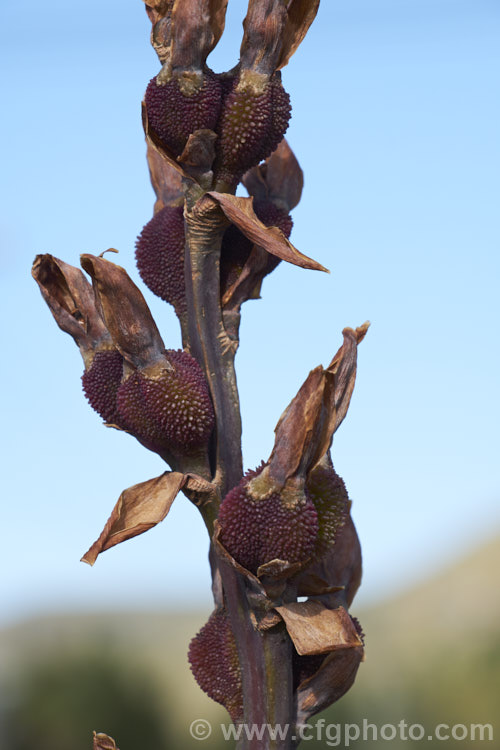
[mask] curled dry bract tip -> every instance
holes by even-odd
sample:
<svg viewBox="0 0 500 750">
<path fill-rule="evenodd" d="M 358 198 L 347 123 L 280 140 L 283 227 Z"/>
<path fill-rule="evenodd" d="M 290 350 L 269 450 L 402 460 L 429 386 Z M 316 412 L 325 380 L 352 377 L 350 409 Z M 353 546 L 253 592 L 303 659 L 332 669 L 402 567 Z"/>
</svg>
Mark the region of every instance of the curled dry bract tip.
<svg viewBox="0 0 500 750">
<path fill-rule="evenodd" d="M 93 737 L 93 750 L 119 750 L 116 745 L 115 741 L 107 735 L 102 733 L 96 733 L 94 730 Z"/>
<path fill-rule="evenodd" d="M 287 20 L 287 12 L 285 0 L 249 0 L 248 11 L 243 23 L 244 33 L 240 51 L 240 62 L 242 70 L 250 70 L 270 77 L 277 69 L 282 48 L 282 39 Z"/>
<path fill-rule="evenodd" d="M 99 554 L 122 542 L 141 534 L 152 528 L 165 519 L 169 512 L 173 502 L 182 488 L 189 496 L 193 493 L 198 497 L 211 497 L 215 487 L 201 477 L 191 474 L 184 474 L 180 472 L 166 472 L 159 476 L 131 487 L 122 492 L 102 532 L 97 540 L 84 555 L 80 560 L 93 566 Z"/>
<path fill-rule="evenodd" d="M 36 255 L 32 270 L 32 275 L 39 287 L 43 297 L 59 327 L 71 336 L 80 349 L 86 368 L 90 366 L 97 351 L 110 350 L 114 348 L 111 337 L 97 308 L 92 287 L 81 270 L 49 254 Z"/>
<path fill-rule="evenodd" d="M 302 253 L 295 248 L 277 227 L 266 227 L 258 218 L 253 209 L 253 199 L 241 197 L 215 191 L 211 191 L 206 194 L 219 204 L 226 217 L 247 237 L 256 245 L 263 248 L 270 254 L 300 267 L 315 270 L 328 271 L 322 265 Z"/>
<path fill-rule="evenodd" d="M 179 207 L 183 205 L 184 199 L 182 189 L 182 174 L 154 148 L 149 140 L 147 143 L 147 158 L 150 175 L 151 183 L 157 198 L 154 209 L 155 214 L 166 206 L 175 207 Z"/>
<path fill-rule="evenodd" d="M 250 170 L 244 175 L 242 180 L 250 195 L 259 200 L 268 200 L 289 212 L 299 203 L 302 193 L 304 182 L 303 172 L 295 156 L 286 139 L 283 138 L 276 150 L 262 163 Z"/>
<path fill-rule="evenodd" d="M 97 304 L 115 345 L 126 361 L 139 370 L 157 366 L 167 370 L 173 369 L 164 356 L 165 346 L 148 306 L 142 294 L 123 268 L 103 258 L 84 253 L 81 257 L 82 267 L 92 278 Z"/>
<path fill-rule="evenodd" d="M 346 328 L 343 332 L 344 342 L 327 368 L 320 366 L 311 371 L 298 393 L 282 415 L 275 430 L 275 443 L 266 472 L 269 479 L 278 487 L 283 487 L 291 477 L 307 475 L 329 450 L 335 432 L 346 414 L 355 384 L 357 356 L 357 345 L 364 337 L 370 324 L 366 323 L 357 329 Z"/>
<path fill-rule="evenodd" d="M 172 26 L 171 67 L 173 71 L 185 71 L 189 70 L 201 71 L 205 65 L 206 59 L 217 44 L 224 30 L 226 10 L 228 0 L 175 0 L 172 12 Z"/>
</svg>

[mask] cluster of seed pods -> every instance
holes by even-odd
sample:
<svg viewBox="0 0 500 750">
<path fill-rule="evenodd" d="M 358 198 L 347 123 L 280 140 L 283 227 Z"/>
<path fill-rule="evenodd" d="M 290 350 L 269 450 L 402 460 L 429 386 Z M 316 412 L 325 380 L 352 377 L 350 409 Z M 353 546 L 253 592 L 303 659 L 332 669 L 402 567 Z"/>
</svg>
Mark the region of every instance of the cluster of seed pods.
<svg viewBox="0 0 500 750">
<path fill-rule="evenodd" d="M 293 224 L 290 213 L 300 199 L 303 182 L 301 169 L 284 138 L 291 114 L 290 99 L 283 86 L 280 71 L 301 42 L 315 16 L 320 0 L 250 0 L 239 61 L 232 71 L 217 74 L 208 67 L 207 58 L 223 31 L 226 0 L 165 0 L 145 7 L 153 23 L 152 41 L 163 67 L 146 87 L 143 109 L 148 146 L 161 156 L 158 162 L 150 149 L 148 159 L 157 199 L 154 216 L 143 228 L 136 241 L 136 262 L 142 281 L 155 295 L 172 305 L 181 323 L 184 350 L 167 350 L 143 295 L 123 269 L 102 256 L 82 255 L 81 263 L 92 282 L 78 269 L 50 255 L 37 256 L 32 272 L 59 326 L 73 337 L 84 359 L 83 390 L 90 405 L 106 423 L 133 435 L 143 446 L 159 454 L 175 472 L 190 472 L 201 463 L 213 477 L 216 416 L 209 386 L 199 362 L 188 352 L 187 317 L 193 315 L 186 291 L 188 233 L 183 189 L 195 180 L 199 197 L 233 195 L 242 181 L 251 197 L 252 222 L 287 243 Z M 277 425 L 275 446 L 268 460 L 242 477 L 223 497 L 217 515 L 217 543 L 240 572 L 256 581 L 271 580 L 276 570 L 297 596 L 316 597 L 326 608 L 348 607 L 359 584 L 361 560 L 346 487 L 334 468 L 330 456 L 331 437 L 345 414 L 354 383 L 356 347 L 367 329 L 346 330 L 344 347 L 326 370 L 315 368 Z M 189 660 L 195 680 L 209 696 L 226 707 L 234 721 L 241 721 L 244 713 L 240 659 L 229 613 L 222 597 L 208 621 L 189 645 Z M 224 210 L 227 219 L 217 262 L 221 313 L 239 311 L 240 303 L 259 294 L 261 280 L 286 257 L 262 245 Z M 293 649 L 293 690 L 314 677 L 328 658 L 325 653 L 304 653 Z M 195 137 L 210 145 L 202 179 L 188 169 Z M 172 165 L 178 170 L 163 198 L 156 183 L 170 180 Z M 347 397 L 335 395 L 336 376 L 339 383 L 351 382 Z M 349 621 L 361 647 L 362 634 L 356 620 Z M 354 370 L 337 375 L 345 359 Z"/>
<path fill-rule="evenodd" d="M 82 352 L 85 368 L 82 378 L 83 390 L 90 404 L 106 423 L 131 433 L 146 447 L 170 461 L 207 449 L 214 424 L 214 412 L 206 379 L 198 363 L 185 350 L 167 350 L 141 292 L 122 268 L 104 258 L 88 255 L 82 256 L 82 265 L 92 278 L 93 288 L 81 271 L 49 255 L 36 257 L 33 273 L 48 304 L 61 328 L 72 335 Z"/>
</svg>

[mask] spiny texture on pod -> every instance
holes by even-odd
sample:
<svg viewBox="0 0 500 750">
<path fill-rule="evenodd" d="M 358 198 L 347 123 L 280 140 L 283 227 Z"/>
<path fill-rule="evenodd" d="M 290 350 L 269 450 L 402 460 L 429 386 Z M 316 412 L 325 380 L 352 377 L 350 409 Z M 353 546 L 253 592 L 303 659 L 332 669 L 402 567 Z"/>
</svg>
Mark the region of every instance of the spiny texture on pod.
<svg viewBox="0 0 500 750">
<path fill-rule="evenodd" d="M 165 353 L 168 360 L 174 367 L 173 371 L 163 371 L 160 376 L 149 377 L 139 370 L 130 375 L 119 388 L 117 396 L 118 409 L 128 428 L 133 434 L 152 450 L 160 453 L 164 451 L 185 453 L 207 445 L 214 425 L 214 413 L 207 383 L 200 367 L 190 355 L 182 351 L 167 350 Z"/>
<path fill-rule="evenodd" d="M 263 467 L 259 467 L 256 471 L 248 471 L 239 484 L 228 493 L 221 504 L 218 518 L 221 528 L 220 540 L 234 559 L 254 574 L 260 566 L 274 559 L 279 559 L 292 563 L 305 562 L 313 554 L 318 532 L 318 519 L 316 510 L 307 492 L 294 503 L 286 502 L 280 494 L 274 493 L 264 498 L 257 499 L 250 494 L 248 486 L 251 480 L 260 474 Z"/>
<path fill-rule="evenodd" d="M 344 482 L 331 465 L 318 464 L 309 475 L 306 484 L 307 489 L 318 514 L 318 538 L 314 556 L 320 558 L 334 542 L 337 535 L 347 519 L 350 507 L 350 503 Z"/>
<path fill-rule="evenodd" d="M 221 291 L 222 295 L 238 278 L 251 252 L 253 244 L 235 225 L 231 225 L 225 232 L 222 240 L 220 266 Z M 262 223 L 269 227 L 274 226 L 278 227 L 288 239 L 293 226 L 293 221 L 290 215 L 270 201 L 264 200 L 254 200 L 253 208 L 255 213 Z M 268 272 L 272 271 L 280 262 L 279 258 L 269 255 L 268 262 Z"/>
<path fill-rule="evenodd" d="M 259 81 L 257 87 L 252 79 L 252 71 L 243 71 L 239 79 L 235 80 L 232 91 L 225 98 L 222 112 L 217 129 L 219 138 L 216 144 L 217 156 L 215 167 L 217 178 L 230 184 L 236 184 L 244 173 L 270 155 L 281 141 L 287 129 L 291 112 L 290 99 L 282 85 L 280 74 L 275 74 L 272 78 Z"/>
<path fill-rule="evenodd" d="M 119 425 L 121 420 L 117 408 L 117 393 L 121 382 L 123 371 L 123 362 L 122 355 L 116 350 L 103 350 L 96 353 L 89 368 L 82 374 L 82 384 L 85 395 L 92 408 L 109 424 Z"/>
<path fill-rule="evenodd" d="M 185 239 L 183 207 L 165 206 L 145 225 L 136 242 L 136 260 L 138 269 L 142 279 L 151 291 L 165 301 L 173 305 L 178 315 L 184 314 L 186 309 L 184 270 L 184 251 Z"/>
<path fill-rule="evenodd" d="M 175 77 L 163 84 L 158 84 L 156 76 L 149 82 L 145 95 L 145 101 L 149 124 L 163 143 L 166 148 L 178 156 L 182 153 L 190 134 L 200 129 L 206 129 L 215 130 L 221 107 L 221 85 L 213 72 L 207 69 L 203 73 L 203 82 L 199 89 L 194 88 L 190 90 Z"/>
<path fill-rule="evenodd" d="M 243 701 L 240 670 L 236 645 L 227 614 L 224 610 L 216 610 L 211 615 L 208 621 L 190 643 L 188 657 L 192 673 L 201 689 L 211 698 L 225 707 L 235 722 L 243 715 Z"/>
</svg>

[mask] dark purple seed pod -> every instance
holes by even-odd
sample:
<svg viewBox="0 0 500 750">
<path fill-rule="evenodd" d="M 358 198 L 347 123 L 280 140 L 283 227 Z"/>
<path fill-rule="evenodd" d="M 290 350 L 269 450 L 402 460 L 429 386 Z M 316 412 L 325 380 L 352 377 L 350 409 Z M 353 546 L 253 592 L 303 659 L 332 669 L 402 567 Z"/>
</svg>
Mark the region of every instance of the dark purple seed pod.
<svg viewBox="0 0 500 750">
<path fill-rule="evenodd" d="M 235 722 L 243 716 L 243 700 L 240 669 L 236 644 L 227 614 L 224 610 L 216 610 L 211 615 L 208 621 L 190 643 L 188 655 L 191 670 L 200 688 L 211 698 L 225 707 Z"/>
<path fill-rule="evenodd" d="M 82 374 L 82 384 L 85 395 L 92 408 L 109 424 L 120 425 L 120 418 L 117 408 L 117 393 L 121 383 L 123 372 L 123 360 L 121 354 L 116 350 L 101 350 L 96 353 L 89 368 Z"/>
<path fill-rule="evenodd" d="M 186 310 L 184 271 L 184 255 L 185 237 L 183 207 L 165 206 L 145 225 L 136 242 L 136 261 L 140 276 L 144 282 L 152 292 L 165 301 L 173 305 L 178 315 L 184 315 Z"/>
<path fill-rule="evenodd" d="M 332 466 L 325 464 L 318 464 L 310 473 L 307 479 L 306 486 L 310 497 L 317 511 L 318 517 L 318 538 L 315 550 L 314 557 L 319 558 L 333 545 L 338 534 L 348 518 L 350 507 L 350 503 L 345 485 L 341 477 L 337 474 Z"/>
<path fill-rule="evenodd" d="M 145 95 L 145 101 L 149 124 L 168 150 L 178 157 L 182 152 L 190 135 L 200 129 L 206 129 L 215 130 L 220 113 L 222 92 L 220 83 L 216 75 L 206 68 L 203 75 L 203 81 L 201 87 L 190 87 L 182 82 L 177 78 L 172 78 L 164 84 L 158 84 L 157 77 L 152 78 L 147 87 Z"/>
<path fill-rule="evenodd" d="M 276 74 L 270 79 L 259 77 L 250 71 L 243 71 L 239 79 L 235 81 L 233 89 L 226 97 L 217 130 L 219 138 L 216 144 L 217 156 L 215 166 L 215 172 L 218 179 L 232 185 L 236 184 L 245 172 L 255 166 L 273 152 L 282 139 L 287 129 L 291 111 L 290 100 L 282 85 L 280 75 Z"/>
<path fill-rule="evenodd" d="M 254 211 L 258 218 L 267 226 L 275 226 L 279 228 L 288 239 L 290 235 L 293 225 L 293 221 L 290 215 L 285 211 L 277 206 L 272 202 L 267 200 L 254 200 Z"/>
<path fill-rule="evenodd" d="M 260 474 L 263 467 L 259 467 L 256 471 L 248 471 L 238 485 L 227 494 L 221 505 L 218 518 L 221 528 L 221 542 L 236 561 L 255 574 L 260 566 L 274 559 L 279 559 L 292 563 L 302 563 L 310 558 L 314 550 L 318 532 L 318 519 L 316 510 L 307 492 L 291 504 L 280 493 L 274 492 L 266 497 L 257 498 L 250 493 L 248 486 L 251 480 Z"/>
<path fill-rule="evenodd" d="M 161 454 L 165 452 L 185 454 L 207 446 L 215 421 L 213 408 L 207 383 L 200 367 L 190 355 L 182 351 L 167 350 L 164 354 L 174 369 L 170 371 L 164 370 L 157 376 L 148 376 L 138 369 L 124 381 L 118 390 L 117 401 L 119 412 L 128 429 L 149 448 Z"/>
</svg>

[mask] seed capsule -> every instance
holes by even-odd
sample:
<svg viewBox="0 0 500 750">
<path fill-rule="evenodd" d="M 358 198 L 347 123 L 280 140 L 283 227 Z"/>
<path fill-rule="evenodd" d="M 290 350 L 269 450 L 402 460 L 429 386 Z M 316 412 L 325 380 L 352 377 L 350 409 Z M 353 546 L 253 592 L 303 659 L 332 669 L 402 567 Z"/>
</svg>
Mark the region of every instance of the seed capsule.
<svg viewBox="0 0 500 750">
<path fill-rule="evenodd" d="M 232 91 L 226 96 L 217 130 L 219 138 L 216 144 L 217 157 L 214 170 L 218 179 L 231 185 L 235 185 L 246 171 L 255 166 L 273 152 L 282 139 L 287 129 L 291 113 L 290 98 L 282 86 L 280 74 L 276 74 L 270 79 L 249 71 L 242 71 L 240 77 L 234 82 Z"/>
<path fill-rule="evenodd" d="M 201 87 L 191 87 L 184 85 L 179 78 L 172 78 L 166 83 L 159 85 L 155 76 L 149 83 L 145 95 L 145 101 L 149 124 L 166 148 L 176 156 L 181 154 L 190 135 L 200 129 L 215 130 L 221 107 L 221 86 L 215 74 L 206 69 L 203 74 Z"/>
<path fill-rule="evenodd" d="M 182 207 L 164 206 L 144 227 L 136 242 L 136 260 L 138 269 L 142 279 L 152 292 L 165 301 L 173 305 L 178 315 L 183 315 L 186 311 L 184 271 L 184 253 L 185 237 L 183 211 Z"/>
<path fill-rule="evenodd" d="M 220 540 L 235 560 L 255 574 L 260 566 L 274 559 L 280 559 L 290 563 L 303 562 L 310 558 L 314 550 L 318 532 L 318 518 L 316 510 L 307 492 L 296 493 L 291 500 L 282 493 L 273 492 L 259 497 L 249 489 L 249 483 L 260 475 L 263 467 L 253 471 L 249 471 L 236 487 L 227 494 L 221 505 L 218 519 L 221 526 Z"/>
<path fill-rule="evenodd" d="M 82 374 L 82 384 L 85 395 L 92 408 L 109 424 L 120 425 L 121 419 L 117 407 L 117 393 L 121 383 L 123 372 L 123 358 L 117 350 L 101 351 L 96 353 L 89 368 Z"/>
<path fill-rule="evenodd" d="M 207 384 L 201 368 L 187 352 L 168 350 L 164 353 L 167 360 L 173 367 L 173 371 L 163 370 L 159 375 L 151 376 L 140 370 L 134 371 L 121 385 L 117 394 L 118 409 L 129 430 L 150 449 L 161 454 L 165 452 L 185 454 L 207 445 L 214 426 L 214 412 Z"/>
<path fill-rule="evenodd" d="M 235 722 L 243 715 L 243 701 L 240 670 L 236 645 L 227 614 L 224 610 L 216 610 L 211 615 L 208 621 L 190 643 L 188 657 L 192 673 L 201 689 L 211 698 L 225 707 Z"/>
</svg>

